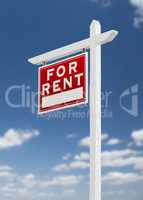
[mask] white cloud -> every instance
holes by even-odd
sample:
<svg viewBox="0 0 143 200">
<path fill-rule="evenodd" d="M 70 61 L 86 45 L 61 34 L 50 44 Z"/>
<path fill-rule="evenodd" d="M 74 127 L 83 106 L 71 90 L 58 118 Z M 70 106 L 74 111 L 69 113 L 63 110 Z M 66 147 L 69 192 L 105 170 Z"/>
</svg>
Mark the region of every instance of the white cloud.
<svg viewBox="0 0 143 200">
<path fill-rule="evenodd" d="M 13 168 L 9 166 L 0 166 L 0 171 L 9 171 L 13 170 Z"/>
<path fill-rule="evenodd" d="M 119 168 L 132 166 L 134 169 L 142 172 L 143 170 L 143 158 L 141 152 L 129 149 L 124 149 L 122 150 L 103 151 L 102 154 L 102 166 L 108 168 Z M 90 156 L 89 152 L 81 152 L 81 153 L 74 156 L 72 161 L 71 162 L 57 165 L 56 166 L 52 168 L 52 170 L 58 172 L 63 172 L 78 169 L 88 169 L 90 164 L 89 162 L 90 158 Z"/>
<path fill-rule="evenodd" d="M 89 162 L 81 161 L 77 161 L 75 160 L 70 163 L 66 164 L 60 164 L 52 168 L 53 171 L 60 172 L 67 171 L 75 169 L 84 169 L 89 168 Z"/>
<path fill-rule="evenodd" d="M 139 154 L 141 153 L 130 149 L 126 149 L 124 150 L 107 151 L 104 151 L 102 154 L 102 163 L 103 167 L 111 167 L 115 168 L 124 167 L 132 166 L 135 170 L 143 171 L 143 157 Z"/>
<path fill-rule="evenodd" d="M 118 167 L 123 167 L 132 166 L 136 169 L 140 169 L 142 167 L 139 167 L 139 162 L 140 164 L 142 160 L 143 162 L 143 158 L 141 157 L 131 157 L 127 158 L 120 158 L 114 159 L 110 164 L 108 159 L 108 161 L 103 161 L 103 166 L 106 167 L 104 166 L 109 167 L 115 167 L 113 168 Z"/>
<path fill-rule="evenodd" d="M 89 162 L 81 161 L 74 161 L 72 162 L 71 162 L 69 166 L 71 170 L 72 169 L 84 169 L 89 168 Z"/>
<path fill-rule="evenodd" d="M 3 192 L 9 193 L 14 192 L 16 192 L 16 187 L 15 189 L 13 184 L 6 184 L 8 185 L 4 185 L 3 188 L 2 186 L 0 190 Z"/>
<path fill-rule="evenodd" d="M 73 189 L 66 189 L 68 190 L 64 190 L 62 194 L 64 196 L 71 196 L 77 192 Z"/>
<path fill-rule="evenodd" d="M 57 165 L 51 169 L 54 171 L 59 172 L 66 171 L 70 169 L 68 164 L 58 164 L 60 165 Z"/>
<path fill-rule="evenodd" d="M 0 137 L 0 149 L 5 149 L 10 148 L 15 146 L 19 146 L 23 144 L 25 142 L 33 138 L 34 137 L 39 136 L 39 134 L 40 134 L 38 130 L 24 130 L 16 129 L 18 130 L 14 129 L 10 129 L 6 131 L 3 136 Z"/>
<path fill-rule="evenodd" d="M 130 1 L 133 5 L 138 7 L 143 8 L 143 0 L 130 0 Z"/>
<path fill-rule="evenodd" d="M 118 196 L 125 195 L 126 194 L 126 190 L 122 189 L 119 189 L 119 188 L 115 191 L 116 190 L 109 191 L 111 190 L 105 191 L 103 191 L 103 195 L 106 199 L 108 195 L 109 197 L 110 195 L 110 199 L 112 195 L 113 197 L 116 193 L 116 198 Z"/>
<path fill-rule="evenodd" d="M 0 171 L 0 177 L 6 177 L 4 178 L 9 177 L 7 178 L 15 176 L 15 174 L 11 172 L 7 171 Z"/>
<path fill-rule="evenodd" d="M 90 145 L 90 136 L 89 138 L 88 136 L 84 138 L 79 141 L 79 145 L 82 146 L 89 147 Z"/>
<path fill-rule="evenodd" d="M 65 155 L 61 158 L 64 160 L 69 160 L 70 159 L 72 155 L 69 153 Z"/>
<path fill-rule="evenodd" d="M 79 169 L 85 169 L 89 168 L 89 160 L 90 156 L 88 152 L 81 152 L 81 153 L 74 156 L 73 160 L 69 163 L 64 164 L 60 164 L 54 167 L 53 168 L 52 170 L 57 172 L 70 171 L 68 170 Z"/>
<path fill-rule="evenodd" d="M 112 0 L 89 0 L 92 2 L 98 4 L 103 7 L 105 8 L 111 6 L 112 2 Z"/>
<path fill-rule="evenodd" d="M 26 187 L 30 188 L 36 185 L 37 181 L 36 183 L 36 178 L 34 174 L 29 174 L 27 175 L 22 178 L 22 182 Z"/>
<path fill-rule="evenodd" d="M 136 155 L 139 153 L 137 151 L 129 149 L 122 149 L 124 150 L 120 150 L 106 151 L 102 152 L 103 159 L 104 158 L 110 159 L 108 158 L 113 159 L 120 157 L 124 157 L 129 156 Z"/>
<path fill-rule="evenodd" d="M 84 161 L 82 160 L 86 161 L 84 160 L 89 160 L 90 156 L 89 153 L 85 152 L 81 152 L 80 154 L 75 155 L 74 159 L 80 161 Z"/>
<path fill-rule="evenodd" d="M 47 198 L 51 197 L 49 198 L 54 197 L 56 197 L 56 193 L 54 192 L 48 192 L 44 191 L 46 192 L 40 192 L 36 195 L 41 199 L 42 198 L 43 200 L 43 198 L 47 200 Z"/>
<path fill-rule="evenodd" d="M 90 146 L 90 137 L 88 136 L 83 138 L 79 141 L 79 146 L 83 146 L 88 147 Z M 108 140 L 109 135 L 107 133 L 103 133 L 101 137 L 102 141 L 106 140 L 107 138 Z"/>
<path fill-rule="evenodd" d="M 139 129 L 141 130 L 136 130 L 132 132 L 131 136 L 134 142 L 137 146 L 143 146 L 143 129 Z"/>
<path fill-rule="evenodd" d="M 13 170 L 14 169 L 9 166 L 0 166 L 0 177 L 7 178 L 9 178 L 15 176 L 15 174 Z"/>
<path fill-rule="evenodd" d="M 139 170 L 142 171 L 143 169 L 143 157 L 139 155 L 141 153 L 134 150 L 128 149 L 124 149 L 122 150 L 118 150 L 106 151 L 102 152 L 102 166 L 105 167 L 119 168 L 124 167 L 132 166 L 135 170 Z M 85 169 L 89 168 L 89 163 L 90 157 L 89 152 L 81 152 L 81 153 L 74 156 L 72 161 L 69 163 L 56 165 L 56 166 L 52 168 L 52 170 L 58 172 L 62 172 L 77 169 Z"/>
<path fill-rule="evenodd" d="M 143 171 L 143 157 L 138 157 L 137 156 L 136 161 L 134 165 L 134 169 L 138 170 Z"/>
<path fill-rule="evenodd" d="M 119 185 L 128 183 L 133 182 L 142 181 L 143 179 L 143 175 L 135 173 L 131 173 L 115 172 L 111 172 L 109 173 L 104 176 L 103 177 L 103 181 L 107 181 L 109 185 L 110 184 L 114 184 L 112 185 L 118 184 L 116 185 L 120 184 Z"/>
<path fill-rule="evenodd" d="M 77 134 L 73 133 L 69 134 L 65 137 L 68 139 L 73 139 L 77 137 Z"/>
<path fill-rule="evenodd" d="M 16 199 L 40 199 L 38 198 L 45 200 L 50 197 L 59 197 L 60 194 L 64 197 L 72 196 L 75 192 L 74 187 L 75 187 L 83 181 L 84 176 L 70 174 L 68 175 L 54 176 L 48 177 L 47 175 L 41 176 L 37 176 L 33 173 L 22 176 L 16 173 L 14 177 L 11 179 L 7 179 L 7 174 L 2 174 L 2 178 L 0 174 L 0 195 L 3 200 L 7 197 L 10 199 L 14 200 L 16 196 Z M 10 172 L 14 169 L 2 166 L 1 168 L 2 170 L 6 170 L 7 168 L 8 172 Z M 46 190 L 48 189 L 49 187 L 51 191 Z M 60 193 L 56 190 L 60 190 L 61 192 Z"/>
<path fill-rule="evenodd" d="M 143 24 L 143 0 L 130 0 L 130 3 L 136 8 L 134 16 L 134 25 L 136 28 L 140 28 Z"/>
<path fill-rule="evenodd" d="M 101 139 L 102 137 L 102 141 L 108 139 L 109 135 L 107 133 L 103 133 L 105 134 L 102 134 Z"/>
<path fill-rule="evenodd" d="M 54 187 L 61 186 L 59 187 L 63 186 L 67 187 L 69 186 L 73 186 L 79 184 L 83 177 L 81 176 L 69 175 L 67 176 L 61 176 L 55 177 L 47 181 L 40 181 L 39 184 L 40 187 L 47 187 L 54 186 Z"/>
<path fill-rule="evenodd" d="M 102 163 L 103 167 L 118 167 L 131 166 L 131 165 L 135 166 L 138 161 L 139 160 L 143 157 L 137 157 L 138 153 L 138 152 L 135 151 L 130 149 L 126 149 L 124 150 L 107 151 L 104 151 L 102 154 Z"/>
<path fill-rule="evenodd" d="M 112 139 L 108 140 L 107 145 L 111 145 L 109 146 L 116 145 L 122 143 L 122 141 L 120 139 L 116 138 L 110 138 Z"/>
<path fill-rule="evenodd" d="M 44 189 L 57 187 L 63 188 L 65 193 L 63 194 L 68 195 L 73 194 L 72 187 L 77 185 L 82 181 L 84 177 L 83 176 L 75 175 L 70 174 L 72 175 L 55 176 L 47 178 L 46 175 L 44 178 L 40 177 L 35 176 L 37 175 L 32 174 L 28 174 L 24 176 L 19 176 L 17 173 L 13 180 L 12 178 L 10 181 L 5 178 L 7 177 L 4 177 L 4 184 L 2 185 L 0 185 L 0 192 L 5 193 L 9 194 L 7 195 L 17 194 L 17 198 L 20 196 L 31 195 L 36 194 L 36 196 L 41 194 L 41 189 L 44 193 Z M 46 193 L 45 196 L 49 196 L 49 193 Z"/>
</svg>

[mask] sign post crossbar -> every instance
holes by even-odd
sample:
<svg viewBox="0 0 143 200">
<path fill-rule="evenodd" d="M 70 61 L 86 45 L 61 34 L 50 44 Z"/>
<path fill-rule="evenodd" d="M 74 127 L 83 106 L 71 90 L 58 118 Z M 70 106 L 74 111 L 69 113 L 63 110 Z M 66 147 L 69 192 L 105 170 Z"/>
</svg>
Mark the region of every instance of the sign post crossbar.
<svg viewBox="0 0 143 200">
<path fill-rule="evenodd" d="M 99 21 L 93 20 L 90 26 L 90 37 L 86 39 L 63 47 L 40 55 L 32 58 L 28 59 L 29 62 L 36 65 L 40 65 L 44 63 L 50 62 L 57 59 L 76 53 L 82 50 L 83 49 L 90 49 L 90 106 L 90 161 L 90 200 L 101 200 L 101 45 L 105 44 L 112 41 L 117 36 L 118 32 L 119 31 L 111 30 L 105 33 L 101 33 L 101 25 Z"/>
<path fill-rule="evenodd" d="M 90 38 L 88 38 L 81 41 L 76 42 L 72 44 L 59 48 L 55 50 L 50 51 L 46 53 L 27 59 L 29 60 L 27 61 L 35 65 L 40 65 L 47 62 L 51 62 L 51 61 L 59 59 L 66 56 L 71 55 L 80 51 L 84 49 L 89 49 L 90 47 Z M 111 30 L 104 33 L 102 33 L 96 36 L 95 39 L 96 44 L 102 45 L 110 42 L 117 36 L 118 32 L 114 30 Z"/>
</svg>

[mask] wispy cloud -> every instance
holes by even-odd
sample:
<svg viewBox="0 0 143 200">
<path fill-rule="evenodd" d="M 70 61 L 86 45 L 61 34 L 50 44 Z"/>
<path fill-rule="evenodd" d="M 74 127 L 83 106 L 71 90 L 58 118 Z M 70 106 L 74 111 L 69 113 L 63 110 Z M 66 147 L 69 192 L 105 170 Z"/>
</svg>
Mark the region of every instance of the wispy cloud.
<svg viewBox="0 0 143 200">
<path fill-rule="evenodd" d="M 90 137 L 88 136 L 84 138 L 82 138 L 79 142 L 79 146 L 89 147 L 90 145 Z"/>
<path fill-rule="evenodd" d="M 125 150 L 108 151 L 103 152 L 102 155 L 102 163 L 103 167 L 109 167 L 116 168 L 127 167 L 131 166 L 135 168 L 133 169 L 138 169 L 140 168 L 141 170 L 141 164 L 143 161 L 143 159 L 142 154 L 140 157 L 140 153 L 136 151 L 129 149 L 123 149 Z"/>
<path fill-rule="evenodd" d="M 84 169 L 90 168 L 89 167 L 89 162 L 83 161 L 73 160 L 75 161 L 73 161 L 69 163 L 56 165 L 56 166 L 52 168 L 52 170 L 57 172 L 61 172 L 77 169 L 81 169 L 79 170 Z"/>
<path fill-rule="evenodd" d="M 139 129 L 141 130 L 136 130 L 132 132 L 131 136 L 133 140 L 134 144 L 135 144 L 140 147 L 143 146 L 143 129 Z"/>
<path fill-rule="evenodd" d="M 90 1 L 99 5 L 103 7 L 104 8 L 111 6 L 112 2 L 112 0 L 90 0 Z"/>
<path fill-rule="evenodd" d="M 12 171 L 14 169 L 12 167 L 5 165 L 4 166 L 0 166 L 0 171 Z"/>
<path fill-rule="evenodd" d="M 82 160 L 86 161 L 84 160 L 89 160 L 89 153 L 85 152 L 81 152 L 81 153 L 74 156 L 74 159 L 80 161 L 84 161 Z"/>
<path fill-rule="evenodd" d="M 67 189 L 63 191 L 62 195 L 65 196 L 70 196 L 76 193 L 77 192 L 73 189 Z"/>
<path fill-rule="evenodd" d="M 73 156 L 69 153 L 65 154 L 62 158 L 62 160 L 68 160 Z"/>
<path fill-rule="evenodd" d="M 77 136 L 77 134 L 73 133 L 69 134 L 65 137 L 68 139 L 75 139 Z"/>
<path fill-rule="evenodd" d="M 37 184 L 36 178 L 34 174 L 29 174 L 23 177 L 21 182 L 26 186 L 26 187 L 31 188 Z"/>
<path fill-rule="evenodd" d="M 15 175 L 13 172 L 7 171 L 0 171 L 0 177 L 9 177 L 7 178 L 12 177 Z"/>
<path fill-rule="evenodd" d="M 117 185 L 126 184 L 132 182 L 142 181 L 143 180 L 143 176 L 142 174 L 132 173 L 126 173 L 120 172 L 116 171 L 118 172 L 111 172 L 107 174 L 104 176 L 103 177 L 103 181 L 109 182 L 107 183 L 110 184 L 114 185 L 117 184 Z"/>
<path fill-rule="evenodd" d="M 83 138 L 78 142 L 79 146 L 89 147 L 90 145 L 90 137 L 88 136 Z M 102 142 L 103 141 L 108 139 L 109 135 L 107 133 L 103 133 L 102 136 L 101 140 L 102 138 Z"/>
<path fill-rule="evenodd" d="M 101 138 L 102 140 L 103 141 L 108 139 L 109 137 L 110 136 L 106 133 L 103 133 L 101 137 L 103 138 Z"/>
<path fill-rule="evenodd" d="M 131 5 L 135 7 L 134 20 L 133 22 L 134 26 L 134 27 L 138 28 L 142 27 L 143 23 L 143 0 L 129 0 L 131 4 Z"/>
<path fill-rule="evenodd" d="M 6 178 L 10 178 L 14 176 L 15 176 L 15 174 L 13 168 L 9 166 L 0 166 L 0 178 L 3 178 L 1 177 Z"/>
<path fill-rule="evenodd" d="M 102 166 L 105 168 L 119 168 L 132 166 L 134 170 L 143 171 L 143 157 L 141 153 L 137 151 L 130 149 L 124 149 L 120 150 L 102 151 Z M 75 155 L 69 163 L 64 163 L 57 165 L 52 168 L 53 171 L 59 172 L 63 172 L 77 169 L 82 170 L 80 169 L 85 169 L 89 168 L 89 163 L 90 157 L 89 152 L 82 152 L 79 154 Z"/>
<path fill-rule="evenodd" d="M 122 140 L 121 140 L 117 138 L 114 138 L 110 139 L 107 143 L 107 145 L 114 146 L 112 145 L 116 145 L 122 143 Z"/>
<path fill-rule="evenodd" d="M 14 129 L 10 129 L 6 131 L 3 135 L 3 136 L 0 137 L 0 148 L 1 150 L 10 148 L 16 146 L 20 146 L 27 141 L 32 139 L 34 137 L 40 136 L 38 135 L 40 134 L 38 130 L 28 130 Z"/>
<path fill-rule="evenodd" d="M 62 187 L 60 186 L 66 187 L 76 185 L 80 183 L 80 181 L 84 178 L 81 176 L 69 175 L 65 176 L 67 175 L 63 176 L 61 176 L 55 177 L 46 181 L 39 181 L 39 186 L 42 187 L 49 187 L 53 186 L 55 187 L 59 186 Z"/>
<path fill-rule="evenodd" d="M 69 163 L 64 163 L 57 165 L 52 168 L 52 170 L 57 172 L 61 172 L 77 169 L 85 169 L 89 168 L 89 153 L 87 152 L 82 152 L 79 154 L 75 155 Z"/>
<path fill-rule="evenodd" d="M 143 25 L 143 0 L 128 0 L 130 4 L 131 5 L 135 8 L 133 22 L 134 27 L 137 28 L 141 28 Z M 97 5 L 101 6 L 103 8 L 107 8 L 111 6 L 113 2 L 113 0 L 90 0 L 90 2 L 95 3 Z"/>
<path fill-rule="evenodd" d="M 14 176 L 12 179 L 8 179 L 7 174 L 1 177 L 0 175 L 0 193 L 1 197 L 6 196 L 4 197 L 8 196 L 12 198 L 9 199 L 13 199 L 12 197 L 16 197 L 16 199 L 22 199 L 27 197 L 29 199 L 40 199 L 36 197 L 41 197 L 43 200 L 43 196 L 46 200 L 49 197 L 56 196 L 57 195 L 56 190 L 55 188 L 59 188 L 62 194 L 62 196 L 70 196 L 74 194 L 75 192 L 74 187 L 81 183 L 82 180 L 83 182 L 84 176 L 72 174 L 56 176 L 49 176 L 45 175 L 44 177 L 42 176 L 38 176 L 33 173 L 27 174 L 21 176 L 21 175 L 15 172 Z M 14 169 L 2 166 L 1 165 L 1 169 L 5 170 L 9 170 L 4 172 L 7 173 L 14 173 Z M 53 194 L 52 191 L 56 191 Z M 46 189 L 51 188 L 48 190 Z"/>
<path fill-rule="evenodd" d="M 61 189 L 61 195 L 64 197 L 71 196 L 75 194 L 75 189 L 74 191 L 75 186 L 81 185 L 81 183 L 85 181 L 85 175 L 82 177 L 83 172 L 80 170 L 83 170 L 86 175 L 90 164 L 89 159 L 90 161 L 90 156 L 87 148 L 85 152 L 84 151 L 74 155 L 69 153 L 63 156 L 62 163 L 53 167 L 52 170 L 60 174 L 54 173 L 54 176 L 44 175 L 44 177 L 31 173 L 22 176 L 16 173 L 13 168 L 7 165 L 0 166 L 0 179 L 1 177 L 5 180 L 6 184 L 1 186 L 0 192 L 4 194 L 5 193 L 14 195 L 17 191 L 17 198 L 21 198 L 23 196 L 28 198 L 32 197 L 33 199 L 36 193 L 36 198 L 40 198 L 45 199 L 52 197 L 57 198 L 57 194 L 52 192 L 55 188 Z M 109 172 L 103 175 L 103 182 L 106 184 L 122 185 L 120 184 L 136 183 L 143 181 L 143 160 L 142 153 L 137 149 L 126 148 L 128 149 L 104 151 L 102 153 L 102 166 Z M 136 135 L 134 130 L 131 134 L 132 139 L 134 143 L 137 142 L 142 141 L 142 132 L 137 131 Z M 108 134 L 102 134 L 102 140 L 105 147 L 108 142 L 115 138 L 111 138 L 110 138 Z M 83 146 L 89 147 L 90 141 L 88 136 L 79 141 L 77 146 L 79 147 L 80 142 L 84 140 L 86 141 Z M 127 173 L 123 172 L 123 169 L 127 169 Z M 132 171 L 127 168 L 132 166 Z M 61 172 L 64 173 L 62 176 Z M 49 189 L 50 192 L 46 191 Z M 116 138 L 118 140 L 121 139 Z M 108 170 L 112 170 L 111 172 Z M 11 180 L 9 179 L 11 176 Z"/>
</svg>

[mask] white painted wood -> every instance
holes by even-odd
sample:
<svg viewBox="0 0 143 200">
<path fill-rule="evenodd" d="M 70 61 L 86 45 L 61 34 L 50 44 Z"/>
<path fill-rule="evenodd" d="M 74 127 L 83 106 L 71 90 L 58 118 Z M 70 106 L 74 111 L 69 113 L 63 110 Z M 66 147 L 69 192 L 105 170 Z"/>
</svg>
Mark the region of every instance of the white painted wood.
<svg viewBox="0 0 143 200">
<path fill-rule="evenodd" d="M 29 62 L 36 65 L 40 65 L 47 62 L 62 58 L 62 57 L 74 54 L 84 49 L 90 49 L 90 142 L 90 196 L 90 200 L 101 200 L 101 45 L 105 44 L 112 41 L 117 35 L 118 31 L 113 30 L 103 33 L 101 33 L 101 26 L 99 21 L 93 20 L 90 26 L 90 37 L 84 40 L 71 44 L 55 50 L 48 52 L 32 58 L 28 59 Z"/>
<path fill-rule="evenodd" d="M 55 50 L 50 51 L 46 53 L 36 56 L 32 58 L 28 59 L 28 63 L 29 62 L 35 65 L 41 65 L 41 64 L 49 62 L 54 60 L 59 59 L 65 56 L 71 55 L 75 53 L 84 49 L 86 49 L 90 48 L 90 40 L 89 38 L 78 42 L 76 42 L 72 44 L 59 48 Z M 100 44 L 102 45 L 106 43 L 110 42 L 115 38 L 118 33 L 117 31 L 113 30 L 97 35 L 95 38 L 95 40 L 96 44 Z"/>
<path fill-rule="evenodd" d="M 95 43 L 96 37 L 97 36 L 101 33 L 101 27 L 100 22 L 93 20 L 90 27 L 90 142 L 91 140 L 90 147 L 90 200 L 101 200 L 101 45 Z"/>
</svg>

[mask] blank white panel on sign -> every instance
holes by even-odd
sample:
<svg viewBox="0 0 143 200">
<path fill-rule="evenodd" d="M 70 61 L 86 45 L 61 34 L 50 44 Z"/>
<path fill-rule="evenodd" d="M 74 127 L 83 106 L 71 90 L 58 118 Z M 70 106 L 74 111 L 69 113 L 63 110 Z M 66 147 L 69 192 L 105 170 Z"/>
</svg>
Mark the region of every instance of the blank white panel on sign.
<svg viewBox="0 0 143 200">
<path fill-rule="evenodd" d="M 83 87 L 82 87 L 68 91 L 64 92 L 49 96 L 45 97 L 42 98 L 42 107 L 44 108 L 48 106 L 48 107 L 53 106 L 59 104 L 65 103 L 76 100 L 81 99 L 83 96 Z"/>
</svg>

